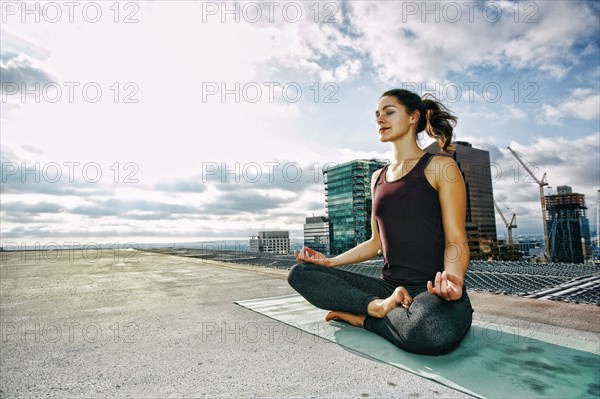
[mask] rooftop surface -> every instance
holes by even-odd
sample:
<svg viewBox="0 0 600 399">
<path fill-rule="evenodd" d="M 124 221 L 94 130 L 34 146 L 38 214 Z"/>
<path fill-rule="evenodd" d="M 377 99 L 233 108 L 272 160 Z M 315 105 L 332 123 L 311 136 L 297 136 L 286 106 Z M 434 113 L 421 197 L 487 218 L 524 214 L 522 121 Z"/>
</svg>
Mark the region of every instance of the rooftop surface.
<svg viewBox="0 0 600 399">
<path fill-rule="evenodd" d="M 230 397 L 320 398 L 441 397 L 464 398 L 468 395 L 373 359 L 236 305 L 232 301 L 295 294 L 286 281 L 288 270 L 268 268 L 140 251 L 93 251 L 71 250 L 42 255 L 40 251 L 2 253 L 0 272 L 0 397 Z M 600 306 L 570 303 L 470 291 L 474 310 L 474 324 L 497 323 L 511 327 L 528 336 L 547 333 L 600 345 Z"/>
<path fill-rule="evenodd" d="M 539 298 L 578 303 L 584 303 L 600 305 L 600 266 L 592 264 L 558 263 L 533 263 L 525 261 L 488 261 L 471 259 L 464 282 L 470 291 L 492 292 L 498 294 L 523 296 L 530 298 Z M 224 261 L 230 263 L 239 263 L 270 268 L 289 269 L 297 262 L 293 255 L 273 254 L 239 250 L 219 250 L 182 247 L 165 247 L 161 248 L 148 248 L 147 251 L 195 258 L 199 259 Z M 384 263 L 382 256 L 356 264 L 341 266 L 341 269 L 364 275 L 380 277 Z"/>
</svg>

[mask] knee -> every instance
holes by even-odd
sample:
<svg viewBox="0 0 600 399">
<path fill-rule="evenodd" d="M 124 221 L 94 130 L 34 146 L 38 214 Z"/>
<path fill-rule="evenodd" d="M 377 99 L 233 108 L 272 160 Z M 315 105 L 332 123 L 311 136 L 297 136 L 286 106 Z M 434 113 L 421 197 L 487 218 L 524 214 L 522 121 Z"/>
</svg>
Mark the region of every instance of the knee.
<svg viewBox="0 0 600 399">
<path fill-rule="evenodd" d="M 414 353 L 429 355 L 436 355 L 444 353 L 451 349 L 459 342 L 469 329 L 470 324 L 470 313 L 467 320 L 456 313 L 453 308 L 457 305 L 450 301 L 446 301 L 436 295 L 425 292 L 416 297 L 409 309 L 410 326 L 406 332 L 406 338 L 408 350 Z"/>
<path fill-rule="evenodd" d="M 440 312 L 444 304 L 445 300 L 434 294 L 430 294 L 429 292 L 425 291 L 415 296 L 412 303 L 410 307 L 410 313 L 414 314 L 417 317 L 422 318 L 426 318 L 430 316 L 434 315 Z"/>
<path fill-rule="evenodd" d="M 296 282 L 302 279 L 301 275 L 309 268 L 311 264 L 305 263 L 300 263 L 293 265 L 289 272 L 287 279 L 289 285 L 293 287 L 295 287 L 295 282 Z"/>
</svg>

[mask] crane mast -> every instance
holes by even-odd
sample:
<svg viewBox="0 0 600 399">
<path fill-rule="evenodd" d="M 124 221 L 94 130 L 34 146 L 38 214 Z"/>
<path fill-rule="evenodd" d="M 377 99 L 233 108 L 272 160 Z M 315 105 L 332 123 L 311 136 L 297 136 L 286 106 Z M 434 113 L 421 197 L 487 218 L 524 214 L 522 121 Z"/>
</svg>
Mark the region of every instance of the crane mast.
<svg viewBox="0 0 600 399">
<path fill-rule="evenodd" d="M 548 184 L 546 180 L 546 173 L 544 173 L 541 180 L 539 180 L 521 159 L 510 147 L 506 147 L 514 156 L 520 163 L 528 173 L 536 182 L 539 186 L 540 194 L 540 200 L 543 220 L 543 224 L 545 247 L 545 256 L 547 261 L 550 261 L 550 253 L 548 232 L 547 228 L 546 213 L 546 207 L 544 191 L 544 186 Z"/>
<path fill-rule="evenodd" d="M 509 248 L 510 254 L 510 259 L 513 260 L 514 258 L 514 245 L 512 233 L 512 229 L 517 227 L 516 223 L 515 222 L 516 216 L 513 212 L 513 215 L 510 222 L 508 222 L 504 215 L 501 211 L 498 205 L 494 199 L 494 205 L 496 209 L 500 215 L 505 224 L 506 227 L 508 231 Z"/>
</svg>

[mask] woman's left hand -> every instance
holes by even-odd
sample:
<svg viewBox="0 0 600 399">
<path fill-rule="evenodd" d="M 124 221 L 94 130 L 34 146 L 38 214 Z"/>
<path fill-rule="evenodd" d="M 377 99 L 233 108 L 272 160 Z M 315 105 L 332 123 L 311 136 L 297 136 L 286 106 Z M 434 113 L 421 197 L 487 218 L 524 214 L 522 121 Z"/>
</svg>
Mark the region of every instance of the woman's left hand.
<svg viewBox="0 0 600 399">
<path fill-rule="evenodd" d="M 441 273 L 437 272 L 435 279 L 435 285 L 429 280 L 427 284 L 427 289 L 429 293 L 434 294 L 448 301 L 460 299 L 462 297 L 463 287 L 462 280 L 458 277 L 445 271 Z"/>
</svg>

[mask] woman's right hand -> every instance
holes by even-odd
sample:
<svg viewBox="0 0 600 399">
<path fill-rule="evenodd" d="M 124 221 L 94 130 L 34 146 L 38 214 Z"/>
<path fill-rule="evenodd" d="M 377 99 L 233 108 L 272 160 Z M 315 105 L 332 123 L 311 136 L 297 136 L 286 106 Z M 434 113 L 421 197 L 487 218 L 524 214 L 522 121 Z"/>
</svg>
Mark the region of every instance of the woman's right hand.
<svg viewBox="0 0 600 399">
<path fill-rule="evenodd" d="M 314 250 L 308 247 L 303 247 L 300 251 L 296 250 L 294 251 L 294 255 L 297 261 L 304 262 L 312 263 L 323 266 L 329 267 L 332 263 L 332 259 L 327 258 L 326 256 L 321 253 Z"/>
</svg>

